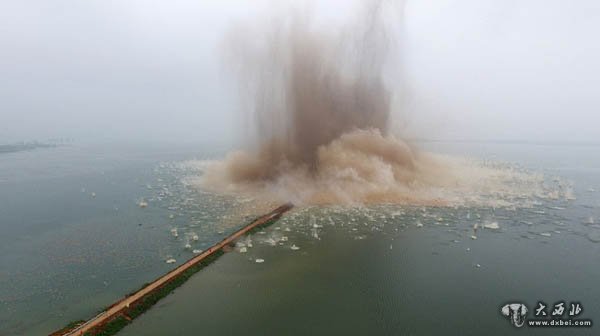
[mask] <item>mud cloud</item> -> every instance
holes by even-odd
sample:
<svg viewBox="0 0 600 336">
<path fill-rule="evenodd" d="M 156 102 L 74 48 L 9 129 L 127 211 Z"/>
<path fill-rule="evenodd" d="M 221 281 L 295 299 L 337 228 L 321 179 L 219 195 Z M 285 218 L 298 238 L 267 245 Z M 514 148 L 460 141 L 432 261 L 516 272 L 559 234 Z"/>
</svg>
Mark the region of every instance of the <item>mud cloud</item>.
<svg viewBox="0 0 600 336">
<path fill-rule="evenodd" d="M 239 79 L 249 131 L 245 149 L 228 154 L 224 160 L 204 165 L 201 186 L 220 192 L 248 193 L 256 196 L 304 204 L 355 204 L 378 203 L 427 204 L 456 204 L 459 199 L 469 199 L 465 192 L 479 191 L 513 198 L 523 194 L 523 190 L 507 189 L 506 185 L 517 179 L 522 187 L 540 184 L 540 178 L 524 174 L 505 173 L 465 161 L 422 152 L 390 129 L 391 119 L 402 115 L 403 110 L 393 110 L 393 101 L 399 97 L 393 76 L 398 73 L 398 53 L 394 25 L 401 21 L 403 4 L 381 1 L 366 2 L 355 19 L 335 30 L 324 31 L 312 23 L 309 15 L 295 13 L 270 20 L 272 26 L 246 27 L 235 30 L 227 40 L 231 66 Z"/>
</svg>

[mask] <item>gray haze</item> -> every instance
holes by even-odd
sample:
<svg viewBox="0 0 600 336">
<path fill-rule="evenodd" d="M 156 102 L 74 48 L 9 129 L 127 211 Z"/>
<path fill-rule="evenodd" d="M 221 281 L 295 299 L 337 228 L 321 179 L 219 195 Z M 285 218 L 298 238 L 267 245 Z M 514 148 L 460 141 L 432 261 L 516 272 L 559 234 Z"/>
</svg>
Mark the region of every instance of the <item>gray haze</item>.
<svg viewBox="0 0 600 336">
<path fill-rule="evenodd" d="M 0 142 L 65 137 L 88 141 L 101 140 L 230 142 L 240 133 L 241 124 L 235 79 L 223 61 L 223 38 L 237 22 L 254 21 L 264 16 L 269 1 L 150 1 L 146 0 L 84 1 L 14 1 L 0 1 Z M 600 28 L 600 6 L 597 1 L 424 0 L 406 1 L 400 46 L 405 79 L 399 88 L 403 93 L 397 108 L 405 110 L 398 119 L 397 128 L 410 137 L 437 139 L 523 140 L 542 141 L 600 141 L 599 123 L 600 97 L 600 44 L 596 35 Z M 344 22 L 346 13 L 353 13 L 354 5 L 338 0 L 309 5 L 320 23 Z"/>
</svg>

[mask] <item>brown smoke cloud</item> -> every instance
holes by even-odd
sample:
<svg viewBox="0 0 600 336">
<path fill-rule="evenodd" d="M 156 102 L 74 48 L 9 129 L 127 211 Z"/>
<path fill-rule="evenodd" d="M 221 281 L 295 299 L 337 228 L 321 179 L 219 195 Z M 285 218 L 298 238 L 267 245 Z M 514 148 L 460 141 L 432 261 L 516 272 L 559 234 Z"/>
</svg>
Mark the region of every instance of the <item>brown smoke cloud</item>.
<svg viewBox="0 0 600 336">
<path fill-rule="evenodd" d="M 320 146 L 326 145 L 346 132 L 358 129 L 376 129 L 385 134 L 390 115 L 390 93 L 384 83 L 382 74 L 388 41 L 382 19 L 383 2 L 369 2 L 365 9 L 366 14 L 342 32 L 327 34 L 312 27 L 309 17 L 297 14 L 281 18 L 271 27 L 267 27 L 252 34 L 236 31 L 229 40 L 240 79 L 248 97 L 248 106 L 252 106 L 253 126 L 262 161 L 267 161 L 267 169 L 259 177 L 272 178 L 279 174 L 277 167 L 284 163 L 296 166 L 303 165 L 314 171 L 318 170 L 317 151 Z M 253 173 L 248 177 L 257 177 Z"/>
<path fill-rule="evenodd" d="M 203 170 L 202 187 L 222 192 L 248 193 L 254 196 L 300 204 L 353 204 L 376 203 L 428 204 L 456 204 L 458 200 L 468 199 L 467 191 L 484 190 L 488 193 L 502 192 L 510 197 L 524 194 L 522 189 L 510 191 L 502 187 L 506 181 L 512 181 L 516 175 L 498 173 L 492 169 L 476 169 L 462 161 L 421 152 L 388 130 L 392 115 L 391 104 L 394 93 L 386 84 L 387 74 L 395 67 L 389 56 L 394 37 L 386 22 L 386 14 L 402 8 L 379 1 L 366 3 L 358 19 L 336 32 L 325 33 L 314 27 L 306 15 L 279 16 L 273 25 L 262 30 L 245 27 L 234 32 L 228 44 L 246 101 L 245 107 L 251 117 L 249 125 L 254 132 L 248 140 L 253 146 L 230 154 L 222 161 L 209 163 Z M 540 179 L 521 175 L 522 187 L 537 183 Z M 481 188 L 486 184 L 492 191 Z"/>
</svg>

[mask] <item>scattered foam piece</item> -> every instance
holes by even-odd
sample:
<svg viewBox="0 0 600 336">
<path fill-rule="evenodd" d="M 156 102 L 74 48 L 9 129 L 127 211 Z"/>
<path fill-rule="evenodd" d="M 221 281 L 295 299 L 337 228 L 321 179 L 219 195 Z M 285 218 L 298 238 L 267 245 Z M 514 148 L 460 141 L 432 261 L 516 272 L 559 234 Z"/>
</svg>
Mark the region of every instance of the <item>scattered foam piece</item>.
<svg viewBox="0 0 600 336">
<path fill-rule="evenodd" d="M 587 234 L 587 238 L 591 241 L 595 243 L 596 243 L 600 242 L 600 231 L 596 230 L 594 230 Z"/>
<path fill-rule="evenodd" d="M 489 229 L 499 229 L 499 226 L 497 222 L 491 222 L 493 223 L 488 223 L 483 225 L 484 228 Z"/>
</svg>

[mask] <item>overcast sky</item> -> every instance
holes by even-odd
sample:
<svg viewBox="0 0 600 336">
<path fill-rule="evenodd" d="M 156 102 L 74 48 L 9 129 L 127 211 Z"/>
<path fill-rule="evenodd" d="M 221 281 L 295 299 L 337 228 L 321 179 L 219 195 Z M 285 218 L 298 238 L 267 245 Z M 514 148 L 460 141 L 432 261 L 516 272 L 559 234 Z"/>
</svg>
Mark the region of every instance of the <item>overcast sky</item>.
<svg viewBox="0 0 600 336">
<path fill-rule="evenodd" d="M 223 35 L 237 22 L 253 20 L 264 12 L 268 1 L 128 0 L 39 0 L 2 0 L 0 4 L 0 142 L 65 137 L 87 140 L 117 140 L 226 141 L 235 137 L 238 114 L 234 81 L 221 59 Z M 600 4 L 593 0 L 562 1 L 542 0 L 408 0 L 404 12 L 402 51 L 407 89 L 401 113 L 411 136 L 441 139 L 481 139 L 557 141 L 600 141 L 600 19 Z M 317 3 L 315 11 L 320 20 L 342 20 L 355 10 L 346 0 Z"/>
</svg>

